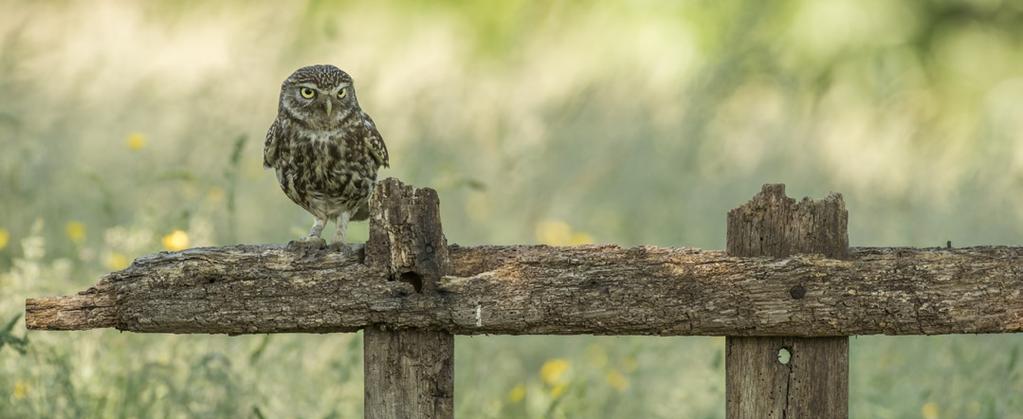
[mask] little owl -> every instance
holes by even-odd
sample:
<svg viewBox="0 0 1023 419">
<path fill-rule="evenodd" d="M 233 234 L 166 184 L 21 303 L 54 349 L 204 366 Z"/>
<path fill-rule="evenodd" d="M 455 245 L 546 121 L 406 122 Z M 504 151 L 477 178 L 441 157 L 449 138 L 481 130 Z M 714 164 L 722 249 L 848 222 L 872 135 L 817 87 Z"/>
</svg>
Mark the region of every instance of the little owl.
<svg viewBox="0 0 1023 419">
<path fill-rule="evenodd" d="M 336 221 L 335 243 L 343 248 L 347 223 L 351 220 L 359 221 L 368 218 L 368 202 L 379 168 L 388 166 L 388 153 L 382 138 L 373 121 L 359 106 L 351 76 L 333 65 L 314 65 L 298 69 L 282 83 L 278 114 L 267 132 L 264 150 L 264 167 L 274 169 L 281 188 L 290 199 L 313 215 L 314 223 L 307 237 L 291 243 L 301 246 L 323 247 L 326 242 L 319 236 L 328 221 Z"/>
</svg>

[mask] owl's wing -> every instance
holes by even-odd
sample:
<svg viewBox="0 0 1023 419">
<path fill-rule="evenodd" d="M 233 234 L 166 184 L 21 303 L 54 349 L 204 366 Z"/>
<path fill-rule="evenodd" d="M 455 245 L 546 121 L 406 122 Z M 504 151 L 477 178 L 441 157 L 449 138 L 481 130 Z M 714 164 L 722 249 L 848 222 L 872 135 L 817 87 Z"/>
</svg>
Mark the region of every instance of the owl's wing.
<svg viewBox="0 0 1023 419">
<path fill-rule="evenodd" d="M 271 168 L 275 166 L 277 160 L 279 129 L 278 121 L 275 119 L 267 132 L 264 147 L 264 160 L 263 164 L 264 168 Z"/>
<path fill-rule="evenodd" d="M 365 133 L 363 139 L 373 158 L 379 166 L 389 167 L 389 158 L 387 149 L 381 135 L 377 129 L 375 123 L 364 111 L 362 114 L 364 123 Z"/>
</svg>

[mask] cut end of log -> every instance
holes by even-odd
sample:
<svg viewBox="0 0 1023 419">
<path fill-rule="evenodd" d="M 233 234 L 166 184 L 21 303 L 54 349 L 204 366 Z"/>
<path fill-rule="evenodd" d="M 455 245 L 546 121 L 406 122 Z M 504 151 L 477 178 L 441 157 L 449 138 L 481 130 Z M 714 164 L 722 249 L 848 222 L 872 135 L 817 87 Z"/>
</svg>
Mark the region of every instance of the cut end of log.
<svg viewBox="0 0 1023 419">
<path fill-rule="evenodd" d="M 449 269 L 450 263 L 446 240 L 443 234 L 440 216 L 440 204 L 437 192 L 429 188 L 416 188 L 393 178 L 387 178 L 377 184 L 370 205 L 370 228 L 366 251 L 366 264 L 388 271 L 391 279 L 411 283 L 418 292 L 433 291 L 440 277 Z"/>
<path fill-rule="evenodd" d="M 88 329 L 116 327 L 117 319 L 115 301 L 113 297 L 103 294 L 92 293 L 61 297 L 30 298 L 26 300 L 26 328 L 30 330 L 84 330 Z"/>
<path fill-rule="evenodd" d="M 764 184 L 760 193 L 760 195 L 766 198 L 784 199 L 787 198 L 785 191 L 785 184 Z"/>
<path fill-rule="evenodd" d="M 727 223 L 727 251 L 730 255 L 747 257 L 752 256 L 767 256 L 782 257 L 802 253 L 819 253 L 831 258 L 844 259 L 848 257 L 848 239 L 847 230 L 848 214 L 841 194 L 833 193 L 822 199 L 803 198 L 800 202 L 785 195 L 785 184 L 764 184 L 760 192 L 745 204 L 729 211 Z"/>
</svg>

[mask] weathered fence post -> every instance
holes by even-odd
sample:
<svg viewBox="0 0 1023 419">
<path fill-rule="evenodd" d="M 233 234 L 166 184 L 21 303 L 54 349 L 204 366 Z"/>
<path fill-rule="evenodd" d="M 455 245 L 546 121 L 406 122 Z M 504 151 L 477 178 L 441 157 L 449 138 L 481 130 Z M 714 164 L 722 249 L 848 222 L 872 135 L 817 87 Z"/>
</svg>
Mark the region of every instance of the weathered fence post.
<svg viewBox="0 0 1023 419">
<path fill-rule="evenodd" d="M 412 330 L 386 330 L 378 326 L 364 328 L 365 414 L 366 419 L 449 419 L 453 417 L 453 401 L 454 385 L 453 374 L 454 336 L 447 332 Z M 437 280 L 449 269 L 448 247 L 442 231 L 439 212 L 439 198 L 433 189 L 407 186 L 390 177 L 377 185 L 371 205 L 370 235 L 366 248 L 366 264 L 386 271 L 391 279 L 410 283 L 414 291 L 408 296 L 410 304 L 415 304 L 416 294 L 435 292 Z"/>
<path fill-rule="evenodd" d="M 764 418 L 848 418 L 848 337 L 799 338 L 793 337 L 726 337 L 726 416 L 731 419 Z M 727 252 L 734 256 L 764 256 L 783 257 L 799 253 L 820 253 L 832 258 L 846 258 L 848 253 L 847 214 L 841 195 L 833 194 L 822 200 L 805 199 L 799 202 L 785 196 L 784 184 L 763 185 L 763 190 L 749 202 L 729 212 L 727 226 Z M 814 293 L 813 284 L 800 284 L 788 290 L 792 304 L 800 304 L 800 300 Z"/>
</svg>

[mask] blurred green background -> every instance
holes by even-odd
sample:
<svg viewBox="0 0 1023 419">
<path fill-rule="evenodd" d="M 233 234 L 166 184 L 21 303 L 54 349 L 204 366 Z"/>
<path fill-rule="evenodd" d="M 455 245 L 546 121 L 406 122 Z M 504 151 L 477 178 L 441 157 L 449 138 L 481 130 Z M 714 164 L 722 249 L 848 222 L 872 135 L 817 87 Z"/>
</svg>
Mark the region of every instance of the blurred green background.
<svg viewBox="0 0 1023 419">
<path fill-rule="evenodd" d="M 5 418 L 247 418 L 349 418 L 362 416 L 361 335 L 185 336 L 124 334 L 113 331 L 26 334 L 21 316 L 25 297 L 77 292 L 140 255 L 166 249 L 245 242 L 284 242 L 303 234 L 311 219 L 280 192 L 272 173 L 261 169 L 262 137 L 275 115 L 280 82 L 302 64 L 333 63 L 353 74 L 362 105 L 379 124 L 391 153 L 391 168 L 381 174 L 440 191 L 445 231 L 451 243 L 648 244 L 723 248 L 725 212 L 750 198 L 764 182 L 785 182 L 792 197 L 842 191 L 849 207 L 852 245 L 1020 244 L 1023 221 L 1023 2 L 1004 0 L 865 0 L 552 2 L 505 1 L 283 2 L 88 2 L 0 0 L 0 271 L 0 417 Z M 460 337 L 457 341 L 456 410 L 462 418 L 723 418 L 723 338 L 539 337 Z M 1023 336 L 861 337 L 851 340 L 851 414 L 855 418 L 1023 418 Z M 351 227 L 352 240 L 365 240 L 365 223 Z"/>
</svg>

